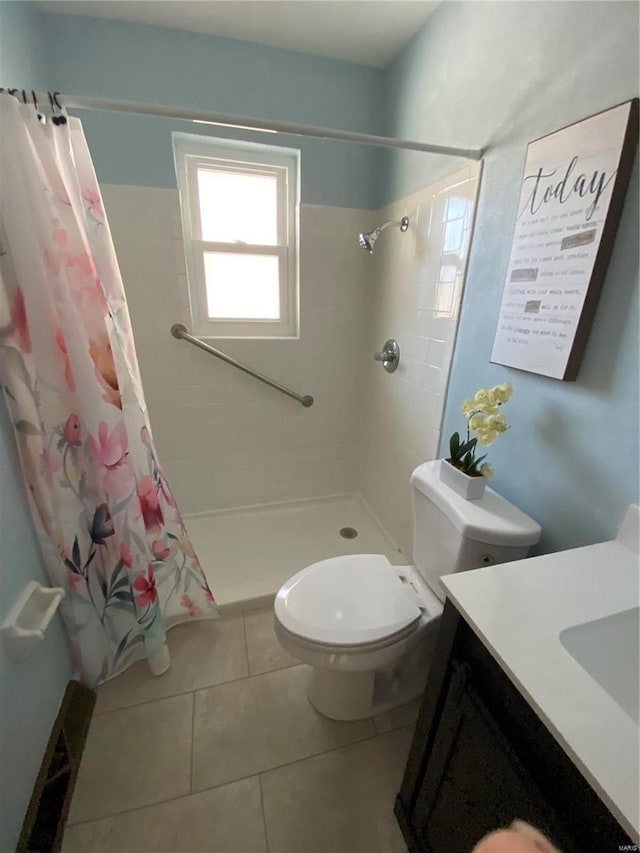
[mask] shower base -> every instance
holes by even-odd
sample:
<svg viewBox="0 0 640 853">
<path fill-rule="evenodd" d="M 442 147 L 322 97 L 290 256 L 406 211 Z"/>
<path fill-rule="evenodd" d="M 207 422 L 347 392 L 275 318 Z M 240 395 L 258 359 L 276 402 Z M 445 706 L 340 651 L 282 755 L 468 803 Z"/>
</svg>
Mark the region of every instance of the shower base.
<svg viewBox="0 0 640 853">
<path fill-rule="evenodd" d="M 382 553 L 395 565 L 407 564 L 407 559 L 391 540 L 362 498 L 356 493 L 330 497 L 189 515 L 185 517 L 186 526 L 217 603 L 224 612 L 262 606 L 271 602 L 280 586 L 297 571 L 314 562 L 335 556 L 363 553 Z"/>
</svg>

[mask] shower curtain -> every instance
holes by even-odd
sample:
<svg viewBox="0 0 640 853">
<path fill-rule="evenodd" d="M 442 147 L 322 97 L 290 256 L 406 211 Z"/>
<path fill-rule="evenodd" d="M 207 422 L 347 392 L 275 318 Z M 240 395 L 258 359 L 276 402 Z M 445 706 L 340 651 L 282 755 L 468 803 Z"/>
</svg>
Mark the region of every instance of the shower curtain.
<svg viewBox="0 0 640 853">
<path fill-rule="evenodd" d="M 96 685 L 145 656 L 156 675 L 167 667 L 166 629 L 181 621 L 218 616 L 217 608 L 156 455 L 140 379 L 126 299 L 96 177 L 80 121 L 70 117 L 66 124 L 40 121 L 34 108 L 0 93 L 0 270 L 5 291 L 0 300 L 0 376 L 13 426 L 30 507 L 51 583 L 65 589 L 61 611 L 69 637 L 74 670 L 87 685 Z"/>
</svg>

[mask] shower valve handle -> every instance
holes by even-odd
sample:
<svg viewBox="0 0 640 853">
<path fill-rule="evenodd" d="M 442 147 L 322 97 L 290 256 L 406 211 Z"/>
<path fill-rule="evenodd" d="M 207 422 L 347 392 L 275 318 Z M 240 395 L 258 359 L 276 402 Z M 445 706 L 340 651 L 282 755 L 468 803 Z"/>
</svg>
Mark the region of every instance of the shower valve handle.
<svg viewBox="0 0 640 853">
<path fill-rule="evenodd" d="M 400 353 L 399 346 L 396 340 L 392 339 L 388 339 L 385 343 L 381 351 L 374 353 L 374 359 L 381 362 L 385 370 L 390 373 L 394 372 L 397 369 L 400 357 Z"/>
</svg>

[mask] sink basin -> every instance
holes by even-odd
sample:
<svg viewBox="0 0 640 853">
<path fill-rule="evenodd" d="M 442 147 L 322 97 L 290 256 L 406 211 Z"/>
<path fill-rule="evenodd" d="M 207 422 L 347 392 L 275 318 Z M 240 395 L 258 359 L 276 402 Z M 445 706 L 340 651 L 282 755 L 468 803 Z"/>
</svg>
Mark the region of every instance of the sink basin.
<svg viewBox="0 0 640 853">
<path fill-rule="evenodd" d="M 640 724 L 639 688 L 640 607 L 635 607 L 603 618 L 576 625 L 562 631 L 559 636 L 563 646 L 579 664 L 636 723 Z"/>
</svg>

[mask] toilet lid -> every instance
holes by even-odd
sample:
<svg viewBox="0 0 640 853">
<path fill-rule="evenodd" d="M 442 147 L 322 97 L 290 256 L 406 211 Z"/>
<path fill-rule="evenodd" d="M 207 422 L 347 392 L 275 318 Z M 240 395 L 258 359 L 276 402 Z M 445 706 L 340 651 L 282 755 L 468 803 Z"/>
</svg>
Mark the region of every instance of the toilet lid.
<svg viewBox="0 0 640 853">
<path fill-rule="evenodd" d="M 276 596 L 275 605 L 276 616 L 284 628 L 302 637 L 319 642 L 340 645 L 366 643 L 381 640 L 401 630 L 420 617 L 420 610 L 411 587 L 402 582 L 384 555 L 348 555 L 324 560 L 313 564 L 297 573 L 283 585 Z"/>
</svg>

